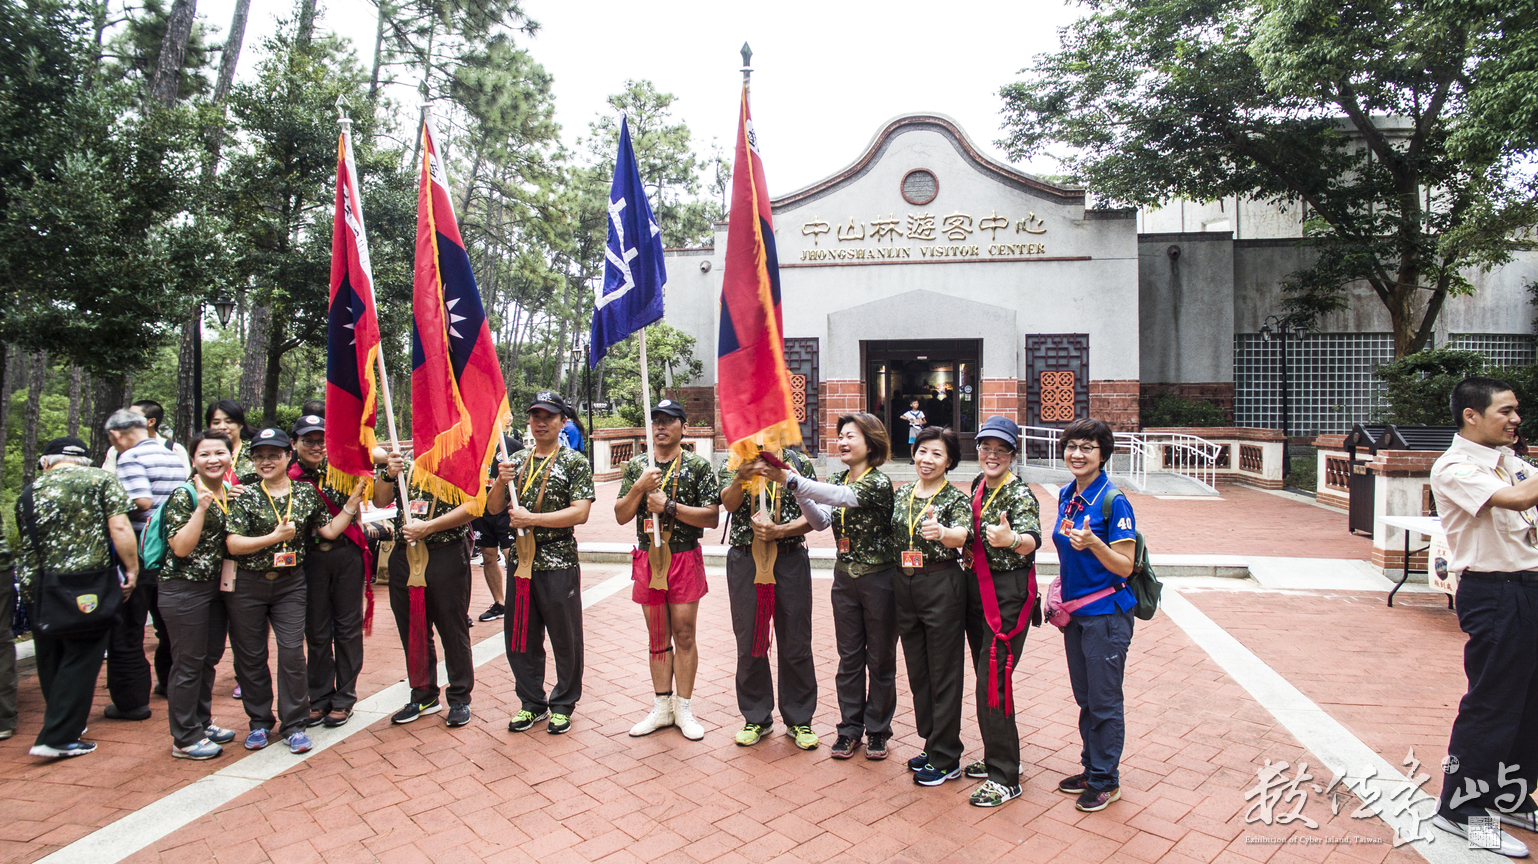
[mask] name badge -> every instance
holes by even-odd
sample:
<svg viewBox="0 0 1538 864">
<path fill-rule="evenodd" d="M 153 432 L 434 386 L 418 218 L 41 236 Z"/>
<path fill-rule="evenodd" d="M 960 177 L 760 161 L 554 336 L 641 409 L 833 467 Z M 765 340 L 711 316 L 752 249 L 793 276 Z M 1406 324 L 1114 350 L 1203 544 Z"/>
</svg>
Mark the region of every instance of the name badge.
<svg viewBox="0 0 1538 864">
<path fill-rule="evenodd" d="M 849 538 L 845 537 L 840 537 L 837 542 L 837 551 L 842 554 L 847 554 L 851 552 L 852 544 Z"/>
<path fill-rule="evenodd" d="M 296 566 L 297 560 L 296 552 L 290 551 L 288 552 L 278 552 L 273 554 L 273 568 L 290 568 Z"/>
<path fill-rule="evenodd" d="M 901 552 L 901 566 L 906 569 L 917 569 L 924 566 L 923 551 L 915 550 L 906 550 Z"/>
<path fill-rule="evenodd" d="M 656 527 L 656 522 L 655 517 L 648 516 L 643 519 L 643 528 L 644 532 L 649 534 L 653 532 Z"/>
<path fill-rule="evenodd" d="M 1070 518 L 1063 518 L 1059 524 L 1059 532 L 1066 536 L 1074 529 L 1073 520 Z"/>
<path fill-rule="evenodd" d="M 409 503 L 409 511 L 412 516 L 426 516 L 429 508 L 429 502 L 425 500 L 414 500 Z"/>
</svg>

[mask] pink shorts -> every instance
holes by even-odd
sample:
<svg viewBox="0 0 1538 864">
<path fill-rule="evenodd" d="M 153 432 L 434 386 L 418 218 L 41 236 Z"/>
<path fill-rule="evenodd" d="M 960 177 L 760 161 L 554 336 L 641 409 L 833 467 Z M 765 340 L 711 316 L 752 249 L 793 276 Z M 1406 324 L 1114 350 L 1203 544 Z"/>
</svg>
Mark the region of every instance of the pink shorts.
<svg viewBox="0 0 1538 864">
<path fill-rule="evenodd" d="M 643 605 L 679 605 L 695 602 L 702 598 L 708 591 L 702 551 L 698 546 L 686 552 L 675 552 L 672 556 L 667 578 L 668 588 L 664 591 L 650 589 L 651 573 L 647 552 L 639 548 L 632 551 L 633 602 Z"/>
</svg>

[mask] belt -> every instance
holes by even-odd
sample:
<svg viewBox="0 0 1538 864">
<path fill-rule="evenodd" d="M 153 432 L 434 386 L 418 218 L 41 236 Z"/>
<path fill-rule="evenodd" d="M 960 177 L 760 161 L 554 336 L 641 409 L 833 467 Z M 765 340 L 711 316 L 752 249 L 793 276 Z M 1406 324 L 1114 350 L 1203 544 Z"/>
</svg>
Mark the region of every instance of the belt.
<svg viewBox="0 0 1538 864">
<path fill-rule="evenodd" d="M 896 563 L 891 561 L 872 563 L 860 563 L 836 561 L 834 571 L 845 573 L 853 578 L 857 578 L 872 573 L 879 572 L 895 568 Z"/>
<path fill-rule="evenodd" d="M 784 540 L 776 541 L 776 545 L 780 548 L 784 549 L 791 548 L 799 548 L 804 547 L 804 542 L 797 538 L 792 538 Z M 752 544 L 739 544 L 733 546 L 733 548 L 749 551 L 752 549 Z"/>
<path fill-rule="evenodd" d="M 906 575 L 926 574 L 936 572 L 954 567 L 961 567 L 960 562 L 956 560 L 943 560 L 925 564 L 920 567 L 910 568 L 902 568 Z"/>
<path fill-rule="evenodd" d="M 462 545 L 464 542 L 464 537 L 459 539 L 437 542 L 431 542 L 426 544 L 426 548 L 430 551 L 456 545 Z"/>
<path fill-rule="evenodd" d="M 1518 582 L 1522 584 L 1538 584 L 1538 571 L 1481 571 L 1465 570 L 1460 578 L 1481 581 L 1506 582 Z"/>
<path fill-rule="evenodd" d="M 285 568 L 262 571 L 255 571 L 238 568 L 238 572 L 246 574 L 254 578 L 257 577 L 270 581 L 274 581 L 282 576 L 286 576 L 291 574 L 297 570 L 297 568 Z"/>
</svg>

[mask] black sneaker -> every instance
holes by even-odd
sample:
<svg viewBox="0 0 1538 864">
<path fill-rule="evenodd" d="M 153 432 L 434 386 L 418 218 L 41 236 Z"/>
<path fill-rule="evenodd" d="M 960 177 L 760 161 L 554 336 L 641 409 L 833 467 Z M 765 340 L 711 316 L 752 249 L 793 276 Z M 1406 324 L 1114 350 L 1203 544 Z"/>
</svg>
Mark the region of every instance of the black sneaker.
<svg viewBox="0 0 1538 864">
<path fill-rule="evenodd" d="M 481 622 L 487 622 L 503 618 L 505 615 L 505 608 L 502 604 L 494 603 L 487 610 L 478 617 Z"/>
<path fill-rule="evenodd" d="M 571 727 L 571 715 L 556 713 L 551 713 L 547 727 L 547 733 L 554 735 L 563 734 L 567 733 Z"/>
<path fill-rule="evenodd" d="M 528 731 L 535 723 L 550 717 L 548 709 L 544 710 L 537 714 L 521 708 L 509 721 L 507 729 L 511 732 L 521 732 Z"/>
<path fill-rule="evenodd" d="M 435 698 L 429 702 L 423 703 L 411 702 L 397 712 L 391 718 L 392 724 L 400 725 L 412 722 L 422 716 L 435 714 L 442 710 L 442 705 L 439 699 Z"/>
<path fill-rule="evenodd" d="M 836 740 L 831 750 L 831 757 L 837 759 L 850 759 L 861 745 L 861 738 L 852 736 L 839 735 Z"/>
<path fill-rule="evenodd" d="M 1063 778 L 1057 785 L 1057 790 L 1063 793 L 1073 795 L 1081 795 L 1089 789 L 1087 774 L 1082 773 Z"/>
<path fill-rule="evenodd" d="M 916 772 L 922 770 L 928 765 L 928 756 L 927 752 L 921 751 L 918 755 L 909 759 L 907 763 L 908 770 Z"/>
<path fill-rule="evenodd" d="M 885 760 L 888 755 L 887 745 L 891 733 L 869 733 L 866 748 L 866 759 L 872 761 L 878 761 Z"/>
<path fill-rule="evenodd" d="M 960 765 L 949 771 L 945 771 L 926 764 L 924 767 L 914 773 L 914 782 L 918 785 L 929 787 L 938 786 L 947 781 L 962 777 L 962 769 Z"/>
<path fill-rule="evenodd" d="M 471 716 L 470 708 L 468 704 L 451 704 L 446 719 L 446 725 L 450 727 L 461 727 L 466 725 L 470 722 Z"/>
<path fill-rule="evenodd" d="M 1080 795 L 1075 805 L 1076 809 L 1082 812 L 1098 812 L 1105 809 L 1110 804 L 1120 799 L 1119 787 L 1114 787 L 1108 790 L 1100 790 L 1088 789 Z"/>
</svg>

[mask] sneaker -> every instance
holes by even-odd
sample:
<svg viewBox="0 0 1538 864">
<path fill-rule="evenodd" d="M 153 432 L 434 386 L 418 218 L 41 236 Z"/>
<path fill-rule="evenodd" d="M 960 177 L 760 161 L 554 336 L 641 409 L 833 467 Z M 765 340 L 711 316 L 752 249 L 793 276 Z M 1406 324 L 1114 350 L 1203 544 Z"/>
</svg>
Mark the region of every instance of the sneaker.
<svg viewBox="0 0 1538 864">
<path fill-rule="evenodd" d="M 451 704 L 446 719 L 446 726 L 453 728 L 463 727 L 471 721 L 471 713 L 469 704 Z"/>
<path fill-rule="evenodd" d="M 1528 857 L 1529 852 L 1527 846 L 1504 831 L 1500 831 L 1500 841 L 1498 847 L 1489 850 L 1507 857 L 1518 858 Z M 1432 818 L 1432 824 L 1441 830 L 1464 838 L 1468 838 L 1468 828 L 1466 824 L 1457 822 L 1439 812 Z"/>
<path fill-rule="evenodd" d="M 14 736 L 15 729 L 0 729 L 0 740 L 6 740 Z"/>
<path fill-rule="evenodd" d="M 163 681 L 156 684 L 152 691 L 155 696 L 165 697 L 167 693 L 166 685 Z"/>
<path fill-rule="evenodd" d="M 654 694 L 654 704 L 649 714 L 631 728 L 628 734 L 632 737 L 641 737 L 674 724 L 674 714 L 671 694 Z"/>
<path fill-rule="evenodd" d="M 269 730 L 265 729 L 254 729 L 249 733 L 244 742 L 244 747 L 248 750 L 259 750 L 265 748 L 269 742 Z"/>
<path fill-rule="evenodd" d="M 327 712 L 323 710 L 312 708 L 309 712 L 305 724 L 305 728 L 312 728 L 322 724 Z"/>
<path fill-rule="evenodd" d="M 62 747 L 57 748 L 46 745 L 35 745 L 29 749 L 30 755 L 45 758 L 53 759 L 66 758 L 86 755 L 94 752 L 97 747 L 97 743 L 78 740 Z"/>
<path fill-rule="evenodd" d="M 735 743 L 740 746 L 751 746 L 759 742 L 763 736 L 769 733 L 772 728 L 772 724 L 763 724 L 747 723 L 735 736 Z"/>
<path fill-rule="evenodd" d="M 984 760 L 977 760 L 965 766 L 964 774 L 967 778 L 974 779 L 986 779 L 988 775 L 987 767 Z"/>
<path fill-rule="evenodd" d="M 804 725 L 787 727 L 786 735 L 793 738 L 796 747 L 803 750 L 815 750 L 819 744 L 818 736 L 813 731 L 810 726 Z"/>
<path fill-rule="evenodd" d="M 301 730 L 293 733 L 287 737 L 286 741 L 289 747 L 291 753 L 296 754 L 307 752 L 312 749 L 313 745 L 312 741 L 305 732 Z"/>
<path fill-rule="evenodd" d="M 470 565 L 475 566 L 483 566 L 483 558 L 482 553 L 478 552 L 472 556 L 469 561 Z M 482 620 L 488 620 L 487 618 Z"/>
<path fill-rule="evenodd" d="M 886 760 L 888 754 L 887 744 L 890 737 L 890 733 L 869 733 L 866 748 L 866 759 L 872 761 Z"/>
<path fill-rule="evenodd" d="M 1082 812 L 1098 812 L 1105 809 L 1110 804 L 1120 799 L 1119 787 L 1114 787 L 1108 790 L 1102 790 L 1086 789 L 1078 798 L 1074 808 Z"/>
<path fill-rule="evenodd" d="M 143 706 L 139 708 L 126 711 L 118 708 L 115 704 L 109 703 L 104 709 L 104 716 L 108 719 L 134 721 L 142 721 L 150 718 L 152 712 L 148 706 Z"/>
<path fill-rule="evenodd" d="M 553 735 L 564 734 L 570 730 L 571 726 L 571 716 L 557 713 L 551 713 L 546 732 Z"/>
<path fill-rule="evenodd" d="M 205 730 L 205 737 L 210 741 L 216 744 L 226 744 L 232 742 L 235 737 L 235 731 L 214 725 L 210 725 Z"/>
<path fill-rule="evenodd" d="M 503 618 L 505 615 L 505 608 L 502 604 L 494 603 L 478 617 L 481 622 L 487 622 Z"/>
<path fill-rule="evenodd" d="M 429 702 L 421 703 L 410 702 L 391 717 L 392 724 L 400 725 L 416 721 L 419 717 L 438 713 L 443 707 L 439 699 L 435 698 Z"/>
<path fill-rule="evenodd" d="M 688 740 L 697 741 L 704 737 L 704 727 L 693 717 L 691 700 L 675 696 L 675 703 L 673 713 L 674 720 L 682 735 Z"/>
<path fill-rule="evenodd" d="M 1089 789 L 1087 774 L 1082 773 L 1063 778 L 1057 785 L 1057 791 L 1071 795 L 1080 795 Z"/>
<path fill-rule="evenodd" d="M 238 683 L 233 690 L 232 697 L 236 699 L 242 699 L 242 689 Z"/>
<path fill-rule="evenodd" d="M 542 711 L 537 715 L 527 710 L 519 710 L 510 720 L 508 724 L 508 730 L 512 732 L 523 732 L 528 730 L 537 722 L 550 717 L 550 712 L 546 710 Z"/>
<path fill-rule="evenodd" d="M 909 759 L 907 764 L 908 770 L 917 772 L 928 766 L 928 756 L 927 752 L 921 751 L 918 755 Z"/>
<path fill-rule="evenodd" d="M 839 735 L 831 749 L 831 757 L 837 759 L 850 759 L 861 744 L 861 739 L 854 736 Z"/>
<path fill-rule="evenodd" d="M 172 757 L 197 761 L 203 761 L 215 758 L 222 754 L 222 747 L 208 738 L 204 738 L 194 744 L 184 748 L 173 745 L 172 750 Z"/>
<path fill-rule="evenodd" d="M 1487 810 L 1490 814 L 1496 816 L 1500 823 L 1523 829 L 1530 832 L 1538 833 L 1538 811 L 1519 813 L 1507 813 L 1496 810 Z"/>
<path fill-rule="evenodd" d="M 960 765 L 949 771 L 943 771 L 927 764 L 924 767 L 914 773 L 914 782 L 918 785 L 930 787 L 938 786 L 949 780 L 957 779 L 962 776 L 962 769 Z"/>
<path fill-rule="evenodd" d="M 327 728 L 335 728 L 346 724 L 353 714 L 353 709 L 342 710 L 334 709 L 328 712 L 323 721 L 323 726 Z"/>
<path fill-rule="evenodd" d="M 1020 785 L 1008 786 L 988 780 L 976 789 L 969 798 L 969 803 L 973 806 L 988 808 L 998 807 L 1022 795 L 1022 789 Z"/>
</svg>

